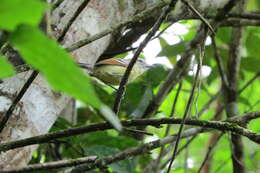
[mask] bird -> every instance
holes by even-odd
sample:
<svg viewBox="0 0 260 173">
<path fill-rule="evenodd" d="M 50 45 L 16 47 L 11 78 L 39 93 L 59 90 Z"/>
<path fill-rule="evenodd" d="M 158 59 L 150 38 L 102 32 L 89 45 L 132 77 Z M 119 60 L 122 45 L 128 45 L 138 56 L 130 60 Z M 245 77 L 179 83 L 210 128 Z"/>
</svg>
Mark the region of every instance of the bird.
<svg viewBox="0 0 260 173">
<path fill-rule="evenodd" d="M 118 86 L 120 83 L 127 68 L 129 63 L 130 63 L 131 59 L 130 59 L 108 58 L 110 59 L 108 59 L 102 60 L 97 62 L 91 72 L 91 75 L 97 78 L 106 84 L 111 85 Z M 148 70 L 151 66 L 146 63 L 143 59 L 137 59 L 137 60 L 132 70 L 128 79 L 128 83 L 132 82 L 135 79 L 141 75 Z"/>
</svg>

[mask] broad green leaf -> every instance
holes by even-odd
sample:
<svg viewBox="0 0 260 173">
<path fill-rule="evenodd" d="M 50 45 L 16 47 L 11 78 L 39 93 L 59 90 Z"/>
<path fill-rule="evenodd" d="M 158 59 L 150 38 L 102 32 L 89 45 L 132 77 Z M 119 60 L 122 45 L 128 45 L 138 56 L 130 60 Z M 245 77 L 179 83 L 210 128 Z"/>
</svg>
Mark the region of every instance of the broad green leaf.
<svg viewBox="0 0 260 173">
<path fill-rule="evenodd" d="M 39 0 L 1 0 L 0 3 L 0 29 L 4 29 L 6 30 L 13 31 L 18 25 L 23 24 L 27 24 L 35 26 L 37 26 L 39 23 L 42 17 L 44 9 L 48 6 L 46 4 Z M 27 36 L 31 35 L 27 32 Z"/>
<path fill-rule="evenodd" d="M 15 72 L 12 65 L 2 56 L 0 54 L 0 78 L 3 78 L 8 77 L 15 74 Z"/>
<path fill-rule="evenodd" d="M 176 56 L 184 52 L 186 48 L 186 42 L 182 41 L 184 42 L 177 43 L 179 44 L 172 45 L 168 45 L 164 47 L 162 47 L 162 51 L 156 56 L 161 56 L 172 57 Z"/>
<path fill-rule="evenodd" d="M 166 77 L 168 73 L 169 69 L 165 68 L 164 66 L 159 64 L 156 64 L 152 66 L 144 75 L 143 81 L 144 80 L 146 84 L 150 84 L 153 88 L 157 87 Z"/>
<path fill-rule="evenodd" d="M 116 129 L 120 131 L 122 130 L 122 126 L 119 119 L 111 109 L 107 106 L 103 104 L 102 106 L 101 104 L 100 111 L 106 120 L 112 124 Z"/>
<path fill-rule="evenodd" d="M 144 92 L 145 92 L 146 88 L 145 84 L 142 82 L 135 82 L 128 85 L 127 84 L 125 96 L 122 101 L 122 107 L 126 112 L 127 115 L 131 114 L 136 108 L 141 100 Z"/>
<path fill-rule="evenodd" d="M 169 45 L 165 39 L 161 37 L 159 39 L 161 47 L 164 47 L 169 46 Z"/>
<path fill-rule="evenodd" d="M 260 58 L 258 57 L 244 57 L 246 58 L 242 58 L 241 61 L 241 68 L 251 72 L 260 72 Z"/>
<path fill-rule="evenodd" d="M 150 85 L 148 85 L 142 96 L 141 100 L 140 101 L 133 112 L 130 115 L 130 117 L 135 118 L 133 119 L 142 118 L 143 115 L 146 109 L 153 98 L 153 91 Z"/>
<path fill-rule="evenodd" d="M 62 91 L 76 98 L 97 108 L 101 107 L 101 103 L 97 97 L 87 75 L 84 75 L 74 62 L 67 52 L 63 49 L 54 41 L 48 38 L 39 30 L 35 28 L 28 26 L 24 25 L 20 27 L 11 35 L 10 40 L 11 44 L 17 48 L 25 61 L 30 65 L 38 70 L 42 72 L 54 89 Z"/>
</svg>

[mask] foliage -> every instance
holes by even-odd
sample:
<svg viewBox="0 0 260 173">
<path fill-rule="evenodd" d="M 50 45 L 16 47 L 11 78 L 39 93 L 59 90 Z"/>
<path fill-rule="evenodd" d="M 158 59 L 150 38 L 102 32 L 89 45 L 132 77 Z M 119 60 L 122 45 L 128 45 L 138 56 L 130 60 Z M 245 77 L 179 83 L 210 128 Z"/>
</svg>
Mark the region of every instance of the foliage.
<svg viewBox="0 0 260 173">
<path fill-rule="evenodd" d="M 51 132 L 62 130 L 103 121 L 100 115 L 100 107 L 104 106 L 113 107 L 116 91 L 109 86 L 98 83 L 92 85 L 90 77 L 80 71 L 68 53 L 53 40 L 49 38 L 37 27 L 47 4 L 34 0 L 2 0 L 0 7 L 0 20 L 4 22 L 0 25 L 0 29 L 8 32 L 8 42 L 17 49 L 27 63 L 43 74 L 53 88 L 73 96 L 77 100 L 87 104 L 77 108 L 78 118 L 74 125 L 60 117 L 52 128 Z M 31 163 L 40 163 L 69 158 L 76 158 L 93 155 L 99 158 L 114 155 L 131 147 L 141 146 L 141 142 L 135 139 L 135 134 L 125 134 L 112 130 L 107 131 L 100 131 L 56 140 L 51 143 L 41 145 L 34 154 Z M 120 109 L 119 118 L 124 119 L 139 119 L 155 96 L 170 70 L 162 65 L 156 65 L 132 83 L 127 85 Z M 205 54 L 203 60 L 203 66 L 211 68 L 209 75 L 201 78 L 193 100 L 192 108 L 190 112 L 190 118 L 206 120 L 211 120 L 221 108 L 225 108 L 225 101 L 224 94 L 218 96 L 199 118 L 198 114 L 215 94 L 222 89 L 221 79 L 210 38 L 205 47 Z M 260 71 L 260 48 L 260 27 L 244 27 L 242 41 L 240 47 L 242 56 L 238 82 L 238 91 Z M 184 172 L 184 163 L 188 168 L 188 172 L 197 172 L 201 165 L 207 151 L 208 145 L 213 133 L 202 133 L 196 137 L 186 149 L 177 158 L 174 166 L 175 172 Z M 172 35 L 163 35 L 157 39 L 161 47 L 161 51 L 157 54 L 158 58 L 166 57 L 174 68 L 179 57 L 187 48 L 187 46 L 197 32 L 194 28 L 198 27 L 198 22 L 191 20 L 185 20 L 178 23 L 188 28 L 188 32 L 184 34 L 179 34 L 181 41 L 173 45 L 167 42 L 166 37 L 172 37 Z M 124 160 L 107 165 L 106 172 L 131 173 L 140 173 L 158 157 L 160 150 L 156 149 L 147 154 L 137 157 L 130 157 Z M 230 134 L 226 133 L 219 141 L 213 150 L 211 166 L 212 172 L 232 172 L 232 165 L 230 143 Z M 259 77 L 238 95 L 238 105 L 240 114 L 257 111 L 260 107 L 260 84 Z M 187 76 L 183 79 L 179 97 L 175 110 L 174 118 L 181 118 L 184 113 L 194 80 L 194 71 L 200 53 L 198 49 L 194 54 L 194 59 Z M 232 27 L 220 27 L 217 32 L 216 39 L 217 46 L 226 74 L 228 70 L 227 64 L 230 54 L 230 45 L 232 41 Z M 259 170 L 260 157 L 259 146 L 244 138 L 245 167 L 252 172 Z M 178 87 L 174 87 L 170 92 L 153 117 L 154 118 L 171 117 L 172 105 L 176 96 Z M 15 74 L 12 65 L 7 62 L 5 56 L 0 56 L 0 78 L 5 78 Z M 148 127 L 147 131 L 154 136 L 145 136 L 145 142 L 164 137 L 166 125 L 160 127 Z M 260 133 L 260 118 L 249 122 L 248 129 Z M 260 4 L 258 0 L 248 2 L 248 10 L 260 10 Z M 177 133 L 179 126 L 173 125 L 168 135 Z M 162 165 L 168 160 L 163 157 L 157 164 Z M 226 119 L 225 110 L 219 115 L 220 119 Z M 182 148 L 189 139 L 180 140 Z M 113 123 L 118 124 L 118 120 L 114 118 Z M 120 57 L 126 57 L 128 54 L 121 54 Z M 25 8 L 20 8 L 22 2 Z M 166 28 L 164 23 L 161 29 Z M 145 52 L 142 56 L 147 58 Z M 108 115 L 109 110 L 103 114 Z M 108 118 L 114 117 L 112 113 Z M 13 15 L 14 11 L 18 15 Z M 28 8 L 33 10 L 24 10 Z"/>
</svg>

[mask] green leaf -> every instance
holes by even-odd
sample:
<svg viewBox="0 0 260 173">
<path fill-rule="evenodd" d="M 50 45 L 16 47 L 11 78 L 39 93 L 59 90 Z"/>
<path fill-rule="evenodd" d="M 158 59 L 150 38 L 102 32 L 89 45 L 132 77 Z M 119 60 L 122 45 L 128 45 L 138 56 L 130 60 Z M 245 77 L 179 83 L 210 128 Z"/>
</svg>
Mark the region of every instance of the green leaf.
<svg viewBox="0 0 260 173">
<path fill-rule="evenodd" d="M 245 43 L 248 53 L 249 57 L 250 56 L 258 57 L 260 53 L 260 50 L 258 46 L 259 46 L 260 42 L 260 32 L 259 28 L 255 29 L 252 29 L 248 31 L 249 33 L 247 38 L 246 39 L 246 43 Z"/>
<path fill-rule="evenodd" d="M 0 4 L 0 29 L 3 29 L 11 31 L 15 29 L 18 25 L 23 24 L 27 24 L 35 26 L 37 26 L 39 23 L 42 17 L 44 9 L 48 6 L 46 4 L 39 0 L 1 0 Z M 27 33 L 28 36 L 31 33 Z"/>
<path fill-rule="evenodd" d="M 142 96 L 146 89 L 146 86 L 141 82 L 135 82 L 128 85 L 127 84 L 125 95 L 122 101 L 122 105 L 121 107 L 126 111 L 127 115 L 128 115 L 134 111 L 138 105 L 142 98 Z"/>
<path fill-rule="evenodd" d="M 165 39 L 161 37 L 159 39 L 161 47 L 164 47 L 169 46 L 169 45 Z"/>
<path fill-rule="evenodd" d="M 152 66 L 144 75 L 145 75 L 143 80 L 144 80 L 146 84 L 150 84 L 153 88 L 157 87 L 162 81 L 163 80 L 165 79 L 168 73 L 169 69 L 165 68 L 164 66 L 159 64 L 156 64 Z"/>
<path fill-rule="evenodd" d="M 0 54 L 0 78 L 3 78 L 11 76 L 15 74 L 15 72 L 12 65 L 2 56 Z"/>
<path fill-rule="evenodd" d="M 252 57 L 244 57 L 246 58 L 242 58 L 241 61 L 241 68 L 251 72 L 260 72 L 260 65 L 259 67 L 260 62 L 260 58 Z"/>
<path fill-rule="evenodd" d="M 103 104 L 100 108 L 100 111 L 106 120 L 111 123 L 114 127 L 115 128 L 120 131 L 122 130 L 122 126 L 120 121 L 119 119 L 111 109 L 107 106 Z"/>
<path fill-rule="evenodd" d="M 129 147 L 134 147 L 138 145 L 138 141 L 132 138 L 125 136 L 113 136 L 105 132 L 99 131 L 101 132 L 96 132 L 90 133 L 85 135 L 81 138 L 87 147 L 98 145 L 104 145 L 108 147 L 115 148 L 117 148 L 121 150 L 125 149 Z"/>
<path fill-rule="evenodd" d="M 11 44 L 17 48 L 25 61 L 30 65 L 38 70 L 42 72 L 54 89 L 62 91 L 76 98 L 97 108 L 101 107 L 101 102 L 97 97 L 91 84 L 88 76 L 83 74 L 66 51 L 60 47 L 57 43 L 52 40 L 48 38 L 39 30 L 35 28 L 28 26 L 22 25 L 24 26 L 19 27 L 15 32 L 11 34 L 10 39 Z"/>
<path fill-rule="evenodd" d="M 222 43 L 229 44 L 230 44 L 231 32 L 232 31 L 231 28 L 226 27 L 224 28 L 220 28 L 217 33 L 217 39 L 222 41 Z"/>
<path fill-rule="evenodd" d="M 130 115 L 130 117 L 135 118 L 133 119 L 142 118 L 143 115 L 150 102 L 153 98 L 153 92 L 152 88 L 148 85 L 143 94 L 141 99 L 139 103 L 134 110 Z"/>
<path fill-rule="evenodd" d="M 173 45 L 168 45 L 164 47 L 162 47 L 162 51 L 156 56 L 158 56 L 174 57 L 184 52 L 186 48 L 186 42 L 184 41 L 177 44 Z"/>
<path fill-rule="evenodd" d="M 131 173 L 133 172 L 136 165 L 135 159 L 127 159 L 125 160 L 113 163 L 107 166 L 111 168 L 112 168 L 114 172 L 119 173 Z M 99 157 L 100 158 L 102 158 L 106 156 L 110 156 L 115 154 L 121 151 L 115 148 L 111 148 L 106 146 L 100 145 L 95 145 L 97 146 L 93 146 L 86 149 L 88 150 L 86 151 L 88 155 L 95 155 Z"/>
</svg>

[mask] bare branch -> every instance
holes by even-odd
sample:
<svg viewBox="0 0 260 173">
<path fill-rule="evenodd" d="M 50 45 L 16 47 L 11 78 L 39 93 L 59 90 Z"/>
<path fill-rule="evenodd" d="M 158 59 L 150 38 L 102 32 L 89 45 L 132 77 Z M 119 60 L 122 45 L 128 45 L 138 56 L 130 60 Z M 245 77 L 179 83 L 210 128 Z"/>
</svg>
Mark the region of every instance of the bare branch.
<svg viewBox="0 0 260 173">
<path fill-rule="evenodd" d="M 0 143 L 0 151 L 5 151 L 16 148 L 35 144 L 39 144 L 48 142 L 52 140 L 82 134 L 110 129 L 114 128 L 108 123 L 96 123 L 86 126 L 78 127 L 51 133 L 32 137 L 27 138 L 15 141 L 3 143 Z M 239 126 L 238 124 L 246 119 L 249 121 L 260 117 L 260 111 L 254 112 L 238 116 L 244 116 L 244 118 L 240 120 L 236 118 L 230 120 L 222 121 L 211 121 L 201 120 L 187 119 L 185 122 L 186 125 L 190 125 L 197 126 L 214 129 L 222 131 L 230 131 L 236 134 L 244 136 L 257 143 L 260 143 L 260 135 L 245 128 Z M 166 118 L 161 118 L 159 119 L 145 119 L 121 121 L 122 125 L 126 127 L 135 126 L 146 126 L 151 125 L 149 126 L 159 127 L 163 124 L 180 124 L 182 121 L 182 119 Z"/>
</svg>

